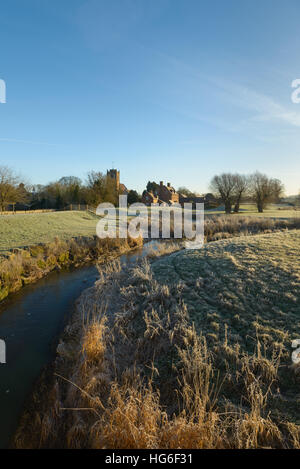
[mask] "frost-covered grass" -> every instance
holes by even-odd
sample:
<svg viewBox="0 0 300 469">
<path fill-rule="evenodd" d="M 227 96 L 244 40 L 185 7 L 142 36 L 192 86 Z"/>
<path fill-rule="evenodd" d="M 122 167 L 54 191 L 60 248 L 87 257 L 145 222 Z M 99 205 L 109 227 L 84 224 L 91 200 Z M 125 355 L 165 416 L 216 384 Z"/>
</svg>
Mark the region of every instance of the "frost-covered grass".
<svg viewBox="0 0 300 469">
<path fill-rule="evenodd" d="M 98 219 L 93 213 L 89 212 L 67 211 L 56 212 L 33 214 L 26 214 L 6 215 L 0 216 L 0 254 L 12 249 L 26 247 L 36 245 L 42 243 L 47 243 L 51 242 L 56 238 L 63 240 L 68 240 L 73 237 L 82 236 L 94 236 L 96 233 L 96 226 Z"/>
<path fill-rule="evenodd" d="M 77 312 L 59 344 L 55 375 L 47 396 L 40 390 L 40 401 L 33 401 L 31 413 L 25 415 L 15 439 L 17 447 L 114 448 L 166 448 L 300 448 L 299 366 L 291 366 L 291 340 L 300 337 L 300 266 L 299 253 L 300 231 L 264 234 L 209 243 L 201 250 L 176 252 L 148 263 L 147 259 L 123 272 L 118 263 L 104 271 L 94 288 L 86 291 L 79 301 Z"/>
<path fill-rule="evenodd" d="M 256 217 L 287 218 L 300 218 L 300 207 L 296 208 L 282 204 L 269 204 L 266 208 L 263 213 L 258 213 L 257 207 L 253 204 L 241 204 L 239 214 L 232 214 L 227 216 L 252 216 Z M 219 207 L 215 209 L 210 209 L 205 211 L 205 215 L 208 217 L 214 215 L 218 216 L 220 215 L 224 215 L 225 211 L 223 207 Z"/>
<path fill-rule="evenodd" d="M 209 243 L 200 250 L 186 250 L 157 261 L 153 266 L 155 277 L 162 283 L 174 283 L 183 285 L 183 300 L 187 306 L 190 317 L 198 329 L 210 337 L 212 343 L 218 342 L 224 334 L 224 328 L 228 327 L 228 333 L 231 340 L 238 342 L 242 348 L 250 348 L 256 336 L 256 330 L 263 331 L 264 339 L 269 345 L 286 337 L 286 345 L 289 346 L 291 340 L 300 337 L 300 232 L 295 230 L 289 232 L 267 234 L 241 238 L 236 238 Z"/>
</svg>

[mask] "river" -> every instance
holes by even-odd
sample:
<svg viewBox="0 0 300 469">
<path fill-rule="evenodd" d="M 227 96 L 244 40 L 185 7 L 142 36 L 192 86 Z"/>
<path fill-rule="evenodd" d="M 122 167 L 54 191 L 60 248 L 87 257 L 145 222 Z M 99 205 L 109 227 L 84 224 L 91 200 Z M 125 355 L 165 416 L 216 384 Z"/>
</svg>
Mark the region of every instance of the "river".
<svg viewBox="0 0 300 469">
<path fill-rule="evenodd" d="M 74 303 L 83 290 L 93 285 L 99 275 L 94 263 L 75 269 L 50 273 L 48 276 L 31 285 L 26 286 L 6 299 L 0 305 L 0 338 L 6 342 L 6 364 L 0 364 L 0 449 L 7 448 L 15 431 L 26 400 L 30 395 L 32 389 L 43 368 L 54 359 L 57 339 L 74 308 Z M 143 247 L 120 257 L 121 264 L 126 264 L 134 262 L 146 254 L 149 244 Z"/>
</svg>

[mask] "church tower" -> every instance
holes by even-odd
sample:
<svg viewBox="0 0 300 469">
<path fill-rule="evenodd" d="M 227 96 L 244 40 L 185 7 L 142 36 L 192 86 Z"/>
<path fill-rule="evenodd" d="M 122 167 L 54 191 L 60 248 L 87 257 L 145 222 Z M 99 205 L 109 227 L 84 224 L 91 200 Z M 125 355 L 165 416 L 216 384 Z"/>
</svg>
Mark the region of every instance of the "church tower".
<svg viewBox="0 0 300 469">
<path fill-rule="evenodd" d="M 107 177 L 108 177 L 115 181 L 116 190 L 119 191 L 120 185 L 120 171 L 119 171 L 115 169 L 109 169 L 111 170 L 107 170 Z"/>
</svg>

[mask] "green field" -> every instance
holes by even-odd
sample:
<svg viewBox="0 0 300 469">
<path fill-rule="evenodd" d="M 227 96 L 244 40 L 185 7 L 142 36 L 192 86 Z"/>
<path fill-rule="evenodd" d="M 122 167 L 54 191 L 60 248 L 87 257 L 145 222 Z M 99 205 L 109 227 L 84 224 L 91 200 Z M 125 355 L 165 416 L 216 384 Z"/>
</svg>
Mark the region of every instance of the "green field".
<svg viewBox="0 0 300 469">
<path fill-rule="evenodd" d="M 259 213 L 255 205 L 253 204 L 243 204 L 240 206 L 240 210 L 239 214 L 231 214 L 234 216 L 251 216 L 260 217 L 283 218 L 300 218 L 300 207 L 296 210 L 292 207 L 289 208 L 285 205 L 275 204 L 271 204 L 265 209 L 263 213 Z M 205 211 L 205 216 L 218 215 L 224 215 L 225 211 L 222 209 L 213 209 Z"/>
<path fill-rule="evenodd" d="M 56 212 L 33 214 L 5 215 L 0 217 L 0 254 L 12 249 L 26 247 L 42 243 L 47 243 L 53 241 L 55 237 L 65 240 L 78 236 L 92 236 L 96 234 L 96 226 L 98 217 L 89 212 L 67 211 L 63 212 Z"/>
<path fill-rule="evenodd" d="M 42 243 L 52 242 L 55 237 L 65 240 L 78 236 L 93 236 L 96 232 L 97 216 L 90 212 L 66 211 L 55 212 L 31 214 L 4 215 L 0 217 L 0 254 L 12 249 L 26 247 Z M 229 215 L 233 218 L 239 216 L 250 216 L 272 218 L 295 218 L 300 217 L 300 211 L 279 209 L 278 206 L 272 206 L 262 214 L 255 211 L 254 206 L 248 205 L 242 205 L 240 215 Z M 224 211 L 220 210 L 213 210 L 204 212 L 206 217 L 218 215 L 224 215 Z"/>
</svg>

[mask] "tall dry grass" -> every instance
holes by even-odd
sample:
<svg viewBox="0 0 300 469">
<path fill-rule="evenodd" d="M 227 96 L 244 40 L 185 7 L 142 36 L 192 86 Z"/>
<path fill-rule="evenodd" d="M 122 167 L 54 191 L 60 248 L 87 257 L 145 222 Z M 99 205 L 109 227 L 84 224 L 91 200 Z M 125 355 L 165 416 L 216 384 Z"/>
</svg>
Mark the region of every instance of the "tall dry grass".
<svg viewBox="0 0 300 469">
<path fill-rule="evenodd" d="M 118 265 L 104 271 L 96 287 L 81 297 L 76 316 L 65 332 L 56 363 L 56 371 L 48 401 L 43 400 L 41 409 L 34 408 L 23 420 L 15 439 L 16 447 L 111 448 L 115 449 L 152 448 L 299 448 L 300 427 L 284 408 L 280 389 L 284 384 L 284 373 L 289 373 L 289 379 L 293 379 L 293 370 L 288 371 L 283 353 L 284 343 L 265 347 L 258 330 L 253 352 L 249 353 L 237 343 L 230 342 L 225 327 L 223 339 L 209 346 L 205 337 L 197 332 L 191 321 L 181 295 L 184 285 L 163 285 L 156 281 L 148 261 L 144 260 L 138 265 L 124 272 Z"/>
<path fill-rule="evenodd" d="M 88 262 L 96 259 L 100 262 L 106 261 L 137 247 L 142 246 L 143 242 L 142 238 L 134 239 L 130 238 L 124 239 L 100 239 L 96 237 L 82 237 L 74 238 L 69 241 L 65 241 L 57 238 L 51 243 L 33 246 L 27 249 L 17 249 L 6 257 L 0 257 L 0 301 L 4 299 L 9 293 L 17 291 L 24 285 L 33 282 L 46 275 L 53 270 L 72 265 L 76 266 L 84 262 Z"/>
<path fill-rule="evenodd" d="M 107 238 L 102 240 L 95 237 L 79 237 L 66 241 L 56 238 L 52 243 L 37 245 L 27 249 L 17 249 L 6 257 L 0 257 L 0 301 L 10 293 L 19 289 L 24 285 L 32 282 L 42 277 L 54 269 L 69 265 L 75 265 L 98 258 L 106 260 L 119 255 L 134 247 L 141 246 L 144 241 L 140 238 L 136 240 L 130 238 L 126 239 L 113 239 Z M 241 216 L 225 217 L 220 216 L 206 219 L 204 228 L 205 242 L 220 240 L 240 236 L 246 236 L 255 234 L 296 229 L 300 229 L 300 218 L 283 219 L 259 218 Z M 165 242 L 149 250 L 148 257 L 153 258 L 168 254 L 180 249 L 180 242 Z M 173 219 L 171 219 L 170 239 L 174 238 L 175 227 Z"/>
<path fill-rule="evenodd" d="M 300 218 L 278 219 L 280 218 L 267 218 L 240 216 L 234 216 L 230 217 L 226 216 L 214 216 L 205 219 L 204 231 L 206 242 L 229 238 L 236 236 L 246 236 L 261 233 L 268 233 L 276 231 L 282 231 L 287 230 L 300 229 Z"/>
</svg>

